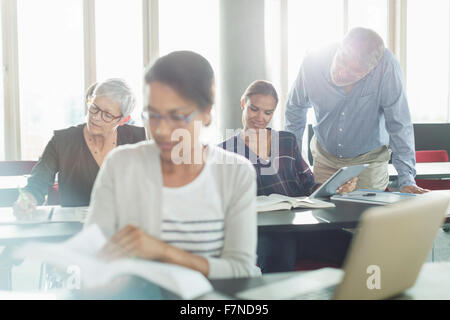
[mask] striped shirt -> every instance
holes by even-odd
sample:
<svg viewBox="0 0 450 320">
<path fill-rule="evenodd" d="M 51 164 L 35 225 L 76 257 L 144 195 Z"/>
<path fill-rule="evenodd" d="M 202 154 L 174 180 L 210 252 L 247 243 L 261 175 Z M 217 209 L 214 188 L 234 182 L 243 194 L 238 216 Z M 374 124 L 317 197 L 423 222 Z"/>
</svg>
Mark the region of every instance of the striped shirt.
<svg viewBox="0 0 450 320">
<path fill-rule="evenodd" d="M 163 187 L 163 203 L 162 230 L 161 237 L 163 241 L 184 250 L 197 255 L 219 257 L 222 251 L 224 243 L 224 222 L 225 214 L 222 208 L 222 201 L 220 194 L 211 171 L 211 164 L 207 161 L 199 176 L 193 181 L 185 186 L 173 188 Z"/>
<path fill-rule="evenodd" d="M 241 154 L 251 161 L 255 168 L 257 173 L 257 195 L 269 195 L 275 193 L 293 197 L 306 196 L 310 195 L 319 185 L 315 183 L 313 174 L 303 158 L 297 143 L 295 135 L 286 131 L 278 131 L 267 128 L 271 133 L 271 142 L 270 159 L 266 160 L 255 154 L 244 142 L 239 133 L 219 145 L 226 150 Z M 271 171 L 269 170 L 263 171 L 270 167 L 275 168 Z"/>
</svg>

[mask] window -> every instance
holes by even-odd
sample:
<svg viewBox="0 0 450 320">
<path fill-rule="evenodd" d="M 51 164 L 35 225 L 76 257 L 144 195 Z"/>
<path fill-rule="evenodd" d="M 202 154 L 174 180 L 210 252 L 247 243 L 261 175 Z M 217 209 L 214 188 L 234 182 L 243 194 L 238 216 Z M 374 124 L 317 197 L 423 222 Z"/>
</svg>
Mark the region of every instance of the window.
<svg viewBox="0 0 450 320">
<path fill-rule="evenodd" d="M 203 55 L 212 65 L 216 72 L 219 61 L 219 31 L 218 0 L 192 0 L 188 1 L 182 0 L 165 0 L 159 2 L 159 30 L 160 34 L 159 39 L 159 45 L 160 55 L 164 55 L 176 50 L 191 50 Z"/>
<path fill-rule="evenodd" d="M 331 0 L 317 0 L 313 1 L 307 0 L 288 0 L 288 62 L 289 68 L 288 77 L 290 86 L 294 82 L 303 59 L 308 52 L 330 43 L 340 41 L 343 35 L 343 6 L 341 1 Z"/>
<path fill-rule="evenodd" d="M 19 64 L 19 77 L 22 159 L 27 160 L 37 159 L 42 153 L 54 130 L 63 128 L 80 123 L 84 120 L 83 88 L 83 13 L 81 0 L 68 0 L 64 1 L 56 0 L 19 0 L 17 4 Z"/>
<path fill-rule="evenodd" d="M 95 15 L 96 41 L 96 55 L 97 79 L 102 80 L 109 78 L 117 77 L 125 79 L 132 88 L 137 98 L 137 104 L 131 118 L 140 125 L 142 124 L 140 115 L 142 110 L 142 100 L 144 69 L 143 61 L 142 8 L 142 0 L 96 0 Z"/>
<path fill-rule="evenodd" d="M 4 97 L 3 76 L 1 76 L 0 79 L 0 161 L 5 159 L 5 129 L 4 124 L 5 118 Z M 3 55 L 2 44 L 0 41 L 0 61 L 3 61 Z M 1 17 L 1 13 L 0 16 L 0 27 L 2 24 Z M 0 35 L 1 33 L 1 28 L 0 30 Z"/>
<path fill-rule="evenodd" d="M 216 79 L 216 101 L 219 101 L 218 94 L 219 82 L 219 17 L 218 12 L 219 4 L 218 0 L 165 0 L 159 2 L 159 50 L 161 56 L 177 50 L 192 50 L 204 56 L 211 64 L 214 70 Z M 212 121 L 211 125 L 203 131 L 203 137 L 206 141 L 211 143 L 220 142 L 220 138 L 218 135 L 218 108 L 221 107 L 216 104 L 213 108 Z"/>
<path fill-rule="evenodd" d="M 286 24 L 282 22 L 282 3 L 277 0 L 265 0 L 265 19 L 264 24 L 266 65 L 267 79 L 272 82 L 278 94 L 279 98 L 278 105 L 274 113 L 270 126 L 276 130 L 280 130 L 284 127 L 282 110 L 284 110 L 285 98 L 283 94 L 284 89 L 282 84 L 283 80 L 287 80 L 283 76 L 285 73 L 283 62 L 286 64 L 281 54 L 285 53 L 282 46 L 283 42 L 281 35 Z M 286 86 L 285 81 L 284 86 Z"/>
<path fill-rule="evenodd" d="M 363 27 L 372 29 L 381 36 L 386 46 L 387 46 L 388 34 L 388 0 L 348 0 L 348 28 L 349 30 L 355 27 Z"/>
<path fill-rule="evenodd" d="M 344 33 L 344 26 L 343 5 L 342 1 L 330 0 L 320 0 L 316 1 L 302 0 L 288 0 L 288 77 L 289 89 L 291 88 L 298 74 L 302 62 L 307 53 L 331 43 L 340 41 Z M 307 131 L 305 128 L 302 145 L 302 151 L 306 160 L 307 148 Z M 314 123 L 314 112 L 310 108 L 307 115 L 307 123 Z M 284 106 L 276 111 L 284 113 L 285 109 Z M 284 122 L 282 126 L 284 129 Z"/>
<path fill-rule="evenodd" d="M 84 90 L 86 86 L 84 73 L 86 69 L 95 74 L 98 80 L 119 76 L 129 82 L 137 97 L 138 104 L 131 117 L 137 124 L 141 124 L 144 47 L 143 49 L 143 0 L 65 0 L 17 0 L 18 56 L 11 58 L 18 61 L 18 88 L 14 82 L 6 84 L 19 96 L 21 146 L 22 160 L 38 159 L 54 130 L 85 122 Z M 413 122 L 450 122 L 450 2 L 446 0 L 412 0 L 408 1 L 374 0 L 265 0 L 265 30 L 268 79 L 273 81 L 279 92 L 280 104 L 275 113 L 272 126 L 277 129 L 284 129 L 284 111 L 287 92 L 294 82 L 303 59 L 307 53 L 326 44 L 341 40 L 346 30 L 358 26 L 368 27 L 379 33 L 387 46 L 390 34 L 402 37 L 395 40 L 404 66 L 405 82 Z M 159 48 L 159 54 L 163 55 L 175 50 L 193 50 L 205 56 L 213 66 L 216 76 L 216 100 L 220 102 L 219 25 L 219 0 L 160 0 L 158 4 L 158 13 L 159 29 L 159 38 L 149 42 Z M 93 5 L 95 10 L 95 47 L 95 66 L 84 60 L 85 55 L 94 52 L 84 52 L 84 18 L 90 18 Z M 5 152 L 5 108 L 16 108 L 3 104 L 3 76 L 0 83 L 0 160 L 14 156 Z M 213 123 L 203 134 L 207 142 L 219 142 L 219 104 L 213 107 Z M 401 12 L 402 18 L 389 26 L 389 5 L 395 2 L 396 16 Z M 314 122 L 314 114 L 311 109 L 308 114 L 308 123 Z M 1 47 L 6 48 L 4 42 L 0 44 L 0 60 L 3 53 Z M 11 10 L 6 6 L 2 6 L 2 10 Z M 15 17 L 7 24 L 16 22 Z"/>
<path fill-rule="evenodd" d="M 407 65 L 406 80 L 407 93 L 413 122 L 449 122 L 449 66 L 450 54 L 449 50 L 450 42 L 450 0 L 436 0 L 434 1 L 407 1 L 407 42 L 406 61 Z"/>
</svg>

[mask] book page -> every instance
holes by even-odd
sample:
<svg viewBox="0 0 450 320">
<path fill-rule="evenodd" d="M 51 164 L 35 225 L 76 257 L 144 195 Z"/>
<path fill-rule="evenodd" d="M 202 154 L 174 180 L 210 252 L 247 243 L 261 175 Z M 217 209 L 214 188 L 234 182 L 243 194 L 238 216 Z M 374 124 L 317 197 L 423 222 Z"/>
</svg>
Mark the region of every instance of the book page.
<svg viewBox="0 0 450 320">
<path fill-rule="evenodd" d="M 96 257 L 98 253 L 107 241 L 97 225 L 91 225 L 75 236 L 61 244 L 29 243 L 16 250 L 15 257 L 37 259 L 46 261 L 64 270 L 70 265 L 74 265 L 80 268 L 80 274 L 84 288 L 94 288 L 106 284 L 117 276 L 124 275 L 137 275 L 166 289 L 178 295 L 183 299 L 191 299 L 209 292 L 213 290 L 211 284 L 200 272 L 176 265 L 141 259 L 123 259 L 107 262 Z"/>
<path fill-rule="evenodd" d="M 289 210 L 293 208 L 323 208 L 336 207 L 332 202 L 328 202 L 315 199 L 311 199 L 307 197 L 291 197 L 279 194 L 272 194 L 269 196 L 257 196 L 257 208 L 258 212 L 262 212 L 280 210 Z"/>
<path fill-rule="evenodd" d="M 271 196 L 257 196 L 257 206 L 266 206 L 281 203 L 279 202 L 283 202 L 287 201 L 282 198 L 274 197 L 274 195 L 269 195 Z"/>
<path fill-rule="evenodd" d="M 328 208 L 335 207 L 335 204 L 331 202 L 319 200 L 317 199 L 309 199 L 308 197 L 307 201 L 305 200 L 301 200 L 297 202 L 294 206 L 296 208 Z"/>
<path fill-rule="evenodd" d="M 271 198 L 273 198 L 275 201 L 275 199 L 279 201 L 286 201 L 292 204 L 295 204 L 299 202 L 299 201 L 304 202 L 310 202 L 310 201 L 307 196 L 303 197 L 290 197 L 285 195 L 279 194 L 272 194 L 268 197 Z"/>
<path fill-rule="evenodd" d="M 257 211 L 260 212 L 279 210 L 289 210 L 293 207 L 290 201 L 286 201 L 282 199 L 277 198 L 272 195 L 268 196 L 258 196 L 257 199 Z"/>
<path fill-rule="evenodd" d="M 336 207 L 333 203 L 310 198 L 305 196 L 301 197 L 291 197 L 279 194 L 272 194 L 267 198 L 272 199 L 273 199 L 274 203 L 275 201 L 282 202 L 289 202 L 292 206 L 294 208 L 321 208 Z"/>
</svg>

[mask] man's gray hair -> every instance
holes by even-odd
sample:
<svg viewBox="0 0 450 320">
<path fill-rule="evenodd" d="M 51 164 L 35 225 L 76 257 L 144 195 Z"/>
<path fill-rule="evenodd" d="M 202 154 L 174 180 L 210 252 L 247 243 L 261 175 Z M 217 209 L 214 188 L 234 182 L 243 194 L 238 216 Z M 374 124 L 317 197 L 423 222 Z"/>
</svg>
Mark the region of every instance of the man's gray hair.
<svg viewBox="0 0 450 320">
<path fill-rule="evenodd" d="M 118 103 L 123 117 L 130 115 L 133 111 L 135 107 L 136 103 L 136 98 L 130 87 L 125 80 L 118 78 L 110 78 L 92 85 L 88 89 L 86 93 L 86 98 L 93 97 L 93 98 L 101 96 L 106 97 L 111 100 Z"/>
<path fill-rule="evenodd" d="M 372 70 L 379 62 L 383 56 L 385 50 L 385 46 L 383 41 L 381 37 L 374 31 L 370 29 L 359 27 L 357 27 L 352 29 L 347 33 L 342 42 L 342 48 L 344 51 L 348 50 L 360 57 L 359 58 L 359 64 L 363 67 L 367 68 L 367 70 Z"/>
</svg>

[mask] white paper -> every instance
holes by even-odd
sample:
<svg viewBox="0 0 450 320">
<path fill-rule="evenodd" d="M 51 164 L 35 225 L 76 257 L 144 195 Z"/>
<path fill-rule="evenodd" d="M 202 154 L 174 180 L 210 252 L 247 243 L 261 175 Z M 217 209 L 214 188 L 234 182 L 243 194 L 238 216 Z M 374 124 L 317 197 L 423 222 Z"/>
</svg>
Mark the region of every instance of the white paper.
<svg viewBox="0 0 450 320">
<path fill-rule="evenodd" d="M 121 275 L 137 275 L 166 289 L 178 295 L 183 299 L 192 299 L 209 292 L 213 290 L 211 284 L 200 272 L 176 265 L 152 261 L 137 259 L 122 259 L 111 262 L 105 262 L 95 257 L 99 251 L 107 242 L 101 231 L 97 225 L 91 225 L 77 235 L 63 243 L 59 244 L 38 244 L 34 243 L 26 245 L 17 250 L 16 256 L 21 257 L 33 258 L 47 261 L 59 267 L 64 268 L 70 265 L 74 265 L 79 266 L 83 285 L 90 288 L 97 287 L 109 282 L 115 277 Z"/>
</svg>

